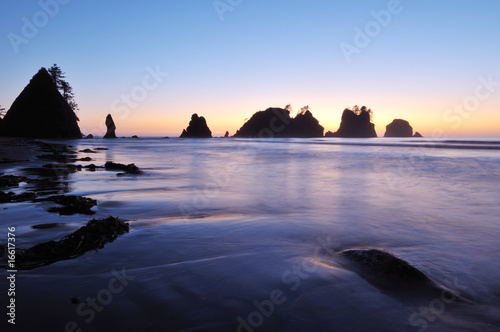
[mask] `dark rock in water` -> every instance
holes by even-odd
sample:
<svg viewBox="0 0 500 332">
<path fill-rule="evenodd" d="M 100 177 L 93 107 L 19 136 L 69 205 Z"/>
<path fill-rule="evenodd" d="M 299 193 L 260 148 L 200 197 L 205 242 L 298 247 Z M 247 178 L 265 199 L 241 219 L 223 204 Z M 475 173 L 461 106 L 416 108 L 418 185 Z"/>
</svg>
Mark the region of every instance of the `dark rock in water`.
<svg viewBox="0 0 500 332">
<path fill-rule="evenodd" d="M 346 261 L 351 269 L 363 278 L 375 286 L 386 291 L 393 292 L 401 295 L 403 293 L 415 296 L 439 296 L 445 292 L 453 296 L 458 297 L 454 292 L 441 285 L 438 284 L 425 275 L 424 273 L 401 258 L 391 253 L 377 249 L 348 249 L 337 254 Z"/>
<path fill-rule="evenodd" d="M 22 176 L 8 175 L 3 175 L 1 176 L 0 177 L 0 188 L 16 187 L 20 184 L 19 183 L 28 181 L 28 178 Z"/>
<path fill-rule="evenodd" d="M 2 136 L 17 137 L 44 138 L 62 138 L 73 139 L 82 138 L 81 132 L 77 123 L 78 119 L 74 112 L 58 90 L 56 85 L 51 77 L 45 68 L 41 68 L 37 74 L 32 78 L 30 82 L 16 99 L 2 121 Z"/>
<path fill-rule="evenodd" d="M 34 229 L 47 229 L 61 227 L 65 225 L 64 223 L 48 223 L 44 224 L 39 224 L 31 226 Z"/>
<path fill-rule="evenodd" d="M 224 137 L 224 138 L 228 138 L 229 137 L 229 133 L 230 132 L 226 131 Z"/>
<path fill-rule="evenodd" d="M 92 139 L 95 137 L 91 134 L 90 134 L 86 136 L 85 135 L 85 139 Z"/>
<path fill-rule="evenodd" d="M 211 132 L 207 125 L 205 118 L 203 116 L 199 117 L 196 113 L 192 115 L 191 120 L 188 127 L 181 133 L 180 138 L 212 138 Z"/>
<path fill-rule="evenodd" d="M 118 163 L 109 162 L 105 162 L 105 169 L 108 170 L 121 170 L 131 174 L 142 174 L 142 172 L 139 167 L 138 167 L 134 164 L 130 164 L 126 165 Z"/>
<path fill-rule="evenodd" d="M 363 138 L 377 137 L 374 125 L 371 121 L 371 117 L 372 111 L 363 106 L 359 109 L 356 105 L 353 110 L 345 109 L 342 115 L 341 123 L 339 129 L 329 137 Z"/>
<path fill-rule="evenodd" d="M 140 138 L 136 135 L 134 135 L 130 138 L 136 139 Z"/>
<path fill-rule="evenodd" d="M 129 224 L 117 218 L 111 216 L 105 219 L 94 219 L 90 221 L 82 227 L 58 241 L 50 241 L 38 244 L 26 250 L 20 250 L 16 252 L 16 268 L 22 270 L 26 270 L 48 265 L 63 260 L 73 259 L 82 255 L 88 252 L 104 248 L 105 244 L 113 242 L 119 236 L 129 232 Z"/>
<path fill-rule="evenodd" d="M 390 124 L 386 126 L 386 133 L 385 131 L 384 137 L 412 137 L 413 135 L 413 129 L 410 125 L 408 121 L 400 119 L 394 119 Z"/>
<path fill-rule="evenodd" d="M 116 127 L 112 117 L 109 113 L 106 118 L 105 125 L 106 123 L 107 130 L 106 135 L 105 133 L 104 138 L 117 138 L 116 134 L 115 133 Z"/>
<path fill-rule="evenodd" d="M 38 197 L 38 194 L 34 192 L 26 192 L 19 194 L 15 194 L 14 192 L 10 192 L 6 193 L 2 191 L 0 191 L 0 203 L 10 203 L 19 202 L 32 201 Z"/>
<path fill-rule="evenodd" d="M 317 119 L 313 117 L 312 113 L 307 109 L 299 113 L 295 118 L 290 118 L 290 110 L 279 108 L 269 108 L 264 111 L 256 112 L 236 133 L 233 137 L 258 138 L 270 138 L 274 137 L 283 138 L 290 138 L 295 137 L 299 138 L 312 137 L 322 137 L 324 129 L 319 123 Z"/>
<path fill-rule="evenodd" d="M 412 136 L 415 137 L 419 138 L 423 137 L 419 132 L 414 132 L 416 133 Z"/>
<path fill-rule="evenodd" d="M 47 198 L 46 200 L 55 202 L 56 203 L 62 205 L 62 207 L 54 207 L 47 210 L 50 212 L 58 213 L 62 215 L 84 214 L 89 215 L 95 214 L 95 212 L 90 209 L 97 204 L 96 200 L 90 198 L 72 195 L 67 196 L 61 195 L 57 195 Z"/>
<path fill-rule="evenodd" d="M 309 110 L 302 112 L 298 113 L 291 121 L 289 131 L 290 129 L 290 137 L 302 138 L 315 137 L 323 137 L 324 128 L 320 125 L 318 119 L 314 118 L 311 112 Z"/>
<path fill-rule="evenodd" d="M 332 131 L 328 131 L 325 133 L 325 137 L 335 137 L 335 133 L 331 132 Z"/>
<path fill-rule="evenodd" d="M 79 150 L 79 152 L 84 153 L 97 153 L 97 152 L 91 149 L 87 148 L 85 148 L 87 149 Z"/>
</svg>

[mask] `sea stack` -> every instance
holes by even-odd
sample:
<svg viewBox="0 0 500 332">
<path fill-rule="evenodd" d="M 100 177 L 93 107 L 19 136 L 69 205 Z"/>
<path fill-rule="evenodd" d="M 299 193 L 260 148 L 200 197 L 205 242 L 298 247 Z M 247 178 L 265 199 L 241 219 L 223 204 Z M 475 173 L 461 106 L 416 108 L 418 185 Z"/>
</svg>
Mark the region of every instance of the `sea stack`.
<svg viewBox="0 0 500 332">
<path fill-rule="evenodd" d="M 212 138 L 211 132 L 207 125 L 205 118 L 203 116 L 199 117 L 196 113 L 192 115 L 191 120 L 188 127 L 181 133 L 180 138 Z"/>
<path fill-rule="evenodd" d="M 339 129 L 334 133 L 329 135 L 328 137 L 336 137 L 359 138 L 364 138 L 377 137 L 374 125 L 371 121 L 371 110 L 366 108 L 366 105 L 359 108 L 356 105 L 353 110 L 345 109 L 342 115 L 341 123 Z"/>
<path fill-rule="evenodd" d="M 2 136 L 13 137 L 44 138 L 61 138 L 70 139 L 83 138 L 78 124 L 78 118 L 72 109 L 59 92 L 55 83 L 45 68 L 41 68 L 16 99 L 2 121 Z"/>
<path fill-rule="evenodd" d="M 117 138 L 116 134 L 115 133 L 116 127 L 113 120 L 112 116 L 109 113 L 106 118 L 105 122 L 107 129 L 107 131 L 105 135 L 104 134 L 104 138 Z"/>
<path fill-rule="evenodd" d="M 234 137 L 257 138 L 270 138 L 274 137 L 281 138 L 295 138 L 322 137 L 324 129 L 317 120 L 307 108 L 297 114 L 295 118 L 290 118 L 290 111 L 287 109 L 273 107 L 265 110 L 254 113 L 252 117 L 237 131 Z"/>
<path fill-rule="evenodd" d="M 412 137 L 413 135 L 413 129 L 409 123 L 408 121 L 400 119 L 394 119 L 390 124 L 386 126 L 386 133 L 385 131 L 384 137 Z"/>
</svg>

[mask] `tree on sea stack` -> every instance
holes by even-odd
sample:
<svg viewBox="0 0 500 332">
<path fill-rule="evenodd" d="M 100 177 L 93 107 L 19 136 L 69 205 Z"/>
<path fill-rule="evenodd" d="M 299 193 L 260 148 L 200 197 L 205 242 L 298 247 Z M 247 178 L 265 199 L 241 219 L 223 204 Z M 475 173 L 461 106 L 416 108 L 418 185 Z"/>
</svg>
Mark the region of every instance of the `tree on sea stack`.
<svg viewBox="0 0 500 332">
<path fill-rule="evenodd" d="M 65 74 L 57 64 L 53 64 L 48 70 L 49 73 L 66 102 L 67 102 L 73 111 L 78 111 L 78 106 L 74 99 L 74 93 L 72 88 L 69 83 L 65 79 Z"/>
<path fill-rule="evenodd" d="M 15 137 L 46 138 L 64 138 L 69 139 L 82 137 L 80 129 L 78 125 L 78 119 L 74 111 L 59 91 L 57 86 L 47 69 L 41 68 L 16 99 L 2 121 L 2 136 Z"/>
</svg>

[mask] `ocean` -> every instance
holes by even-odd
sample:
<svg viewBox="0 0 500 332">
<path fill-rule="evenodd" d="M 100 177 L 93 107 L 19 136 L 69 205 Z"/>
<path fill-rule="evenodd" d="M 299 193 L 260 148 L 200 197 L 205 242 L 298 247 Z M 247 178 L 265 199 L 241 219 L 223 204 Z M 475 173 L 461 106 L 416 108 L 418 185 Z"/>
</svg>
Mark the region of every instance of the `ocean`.
<svg viewBox="0 0 500 332">
<path fill-rule="evenodd" d="M 386 138 L 364 139 L 321 138 L 313 139 L 141 139 L 45 141 L 73 145 L 77 150 L 92 149 L 98 153 L 79 153 L 77 157 L 91 157 L 93 161 L 76 163 L 102 165 L 108 161 L 125 164 L 135 163 L 144 174 L 117 176 L 117 171 L 84 169 L 70 174 L 53 172 L 51 186 L 35 188 L 44 195 L 63 194 L 89 197 L 98 200 L 94 215 L 61 216 L 46 211 L 54 204 L 45 201 L 1 204 L 0 244 L 7 244 L 7 227 L 15 226 L 16 247 L 24 249 L 52 240 L 57 241 L 81 227 L 93 218 L 117 217 L 130 223 L 130 231 L 101 248 L 78 257 L 27 270 L 18 270 L 16 276 L 16 331 L 242 331 L 500 331 L 500 139 L 458 139 Z M 394 254 L 426 274 L 429 278 L 458 295 L 421 296 L 406 292 L 411 283 L 398 292 L 381 288 L 344 264 L 337 255 L 343 250 L 376 248 Z M 15 165 L 4 173 L 43 176 L 30 169 Z M 60 222 L 56 228 L 34 229 L 32 225 Z M 9 283 L 5 276 L 0 280 L 1 294 L 7 294 Z M 31 190 L 30 184 L 23 183 L 17 191 Z"/>
</svg>

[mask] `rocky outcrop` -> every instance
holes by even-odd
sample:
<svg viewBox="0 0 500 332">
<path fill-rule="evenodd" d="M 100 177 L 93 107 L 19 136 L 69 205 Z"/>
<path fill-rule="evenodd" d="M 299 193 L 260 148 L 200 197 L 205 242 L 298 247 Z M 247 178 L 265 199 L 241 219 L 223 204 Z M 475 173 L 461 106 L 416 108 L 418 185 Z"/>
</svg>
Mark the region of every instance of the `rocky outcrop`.
<svg viewBox="0 0 500 332">
<path fill-rule="evenodd" d="M 414 132 L 416 133 L 412 136 L 418 138 L 424 137 L 418 132 Z"/>
<path fill-rule="evenodd" d="M 385 131 L 384 137 L 412 137 L 413 135 L 413 129 L 410 125 L 408 121 L 400 119 L 394 119 L 390 124 L 386 126 L 386 133 Z"/>
<path fill-rule="evenodd" d="M 199 117 L 196 113 L 192 115 L 191 120 L 188 127 L 181 133 L 180 138 L 212 138 L 211 132 L 207 125 L 205 118 L 203 116 Z"/>
<path fill-rule="evenodd" d="M 41 68 L 16 99 L 2 121 L 2 136 L 15 137 L 44 138 L 65 138 L 69 139 L 78 138 L 83 138 L 77 122 L 78 120 L 77 116 L 59 92 L 55 83 L 45 68 Z"/>
<path fill-rule="evenodd" d="M 342 115 L 341 123 L 339 129 L 329 137 L 337 137 L 360 138 L 378 137 L 377 136 L 374 125 L 371 121 L 371 110 L 366 108 L 366 105 L 359 108 L 356 105 L 353 110 L 349 109 L 345 109 Z"/>
<path fill-rule="evenodd" d="M 345 266 L 351 269 L 361 277 L 380 289 L 401 295 L 406 294 L 416 296 L 433 296 L 442 295 L 445 291 L 447 298 L 453 297 L 458 298 L 459 294 L 455 294 L 453 291 L 434 281 L 417 268 L 413 266 L 401 258 L 389 252 L 378 249 L 348 249 L 338 253 Z"/>
<path fill-rule="evenodd" d="M 229 133 L 230 132 L 226 131 L 224 137 L 224 138 L 228 138 L 229 137 Z"/>
<path fill-rule="evenodd" d="M 290 118 L 290 110 L 279 108 L 269 108 L 264 111 L 257 112 L 237 131 L 234 137 L 259 138 L 268 138 L 272 137 L 287 138 L 298 137 L 296 138 L 309 137 L 322 137 L 324 129 L 319 123 L 317 119 L 313 117 L 312 113 L 308 110 L 299 113 L 295 118 Z"/>
<path fill-rule="evenodd" d="M 332 132 L 332 131 L 328 131 L 325 133 L 325 137 L 335 137 L 335 133 Z"/>
<path fill-rule="evenodd" d="M 105 135 L 104 134 L 104 138 L 108 139 L 109 138 L 117 138 L 116 134 L 115 133 L 116 127 L 112 117 L 109 113 L 106 118 L 105 122 L 107 129 L 107 131 Z"/>
</svg>

